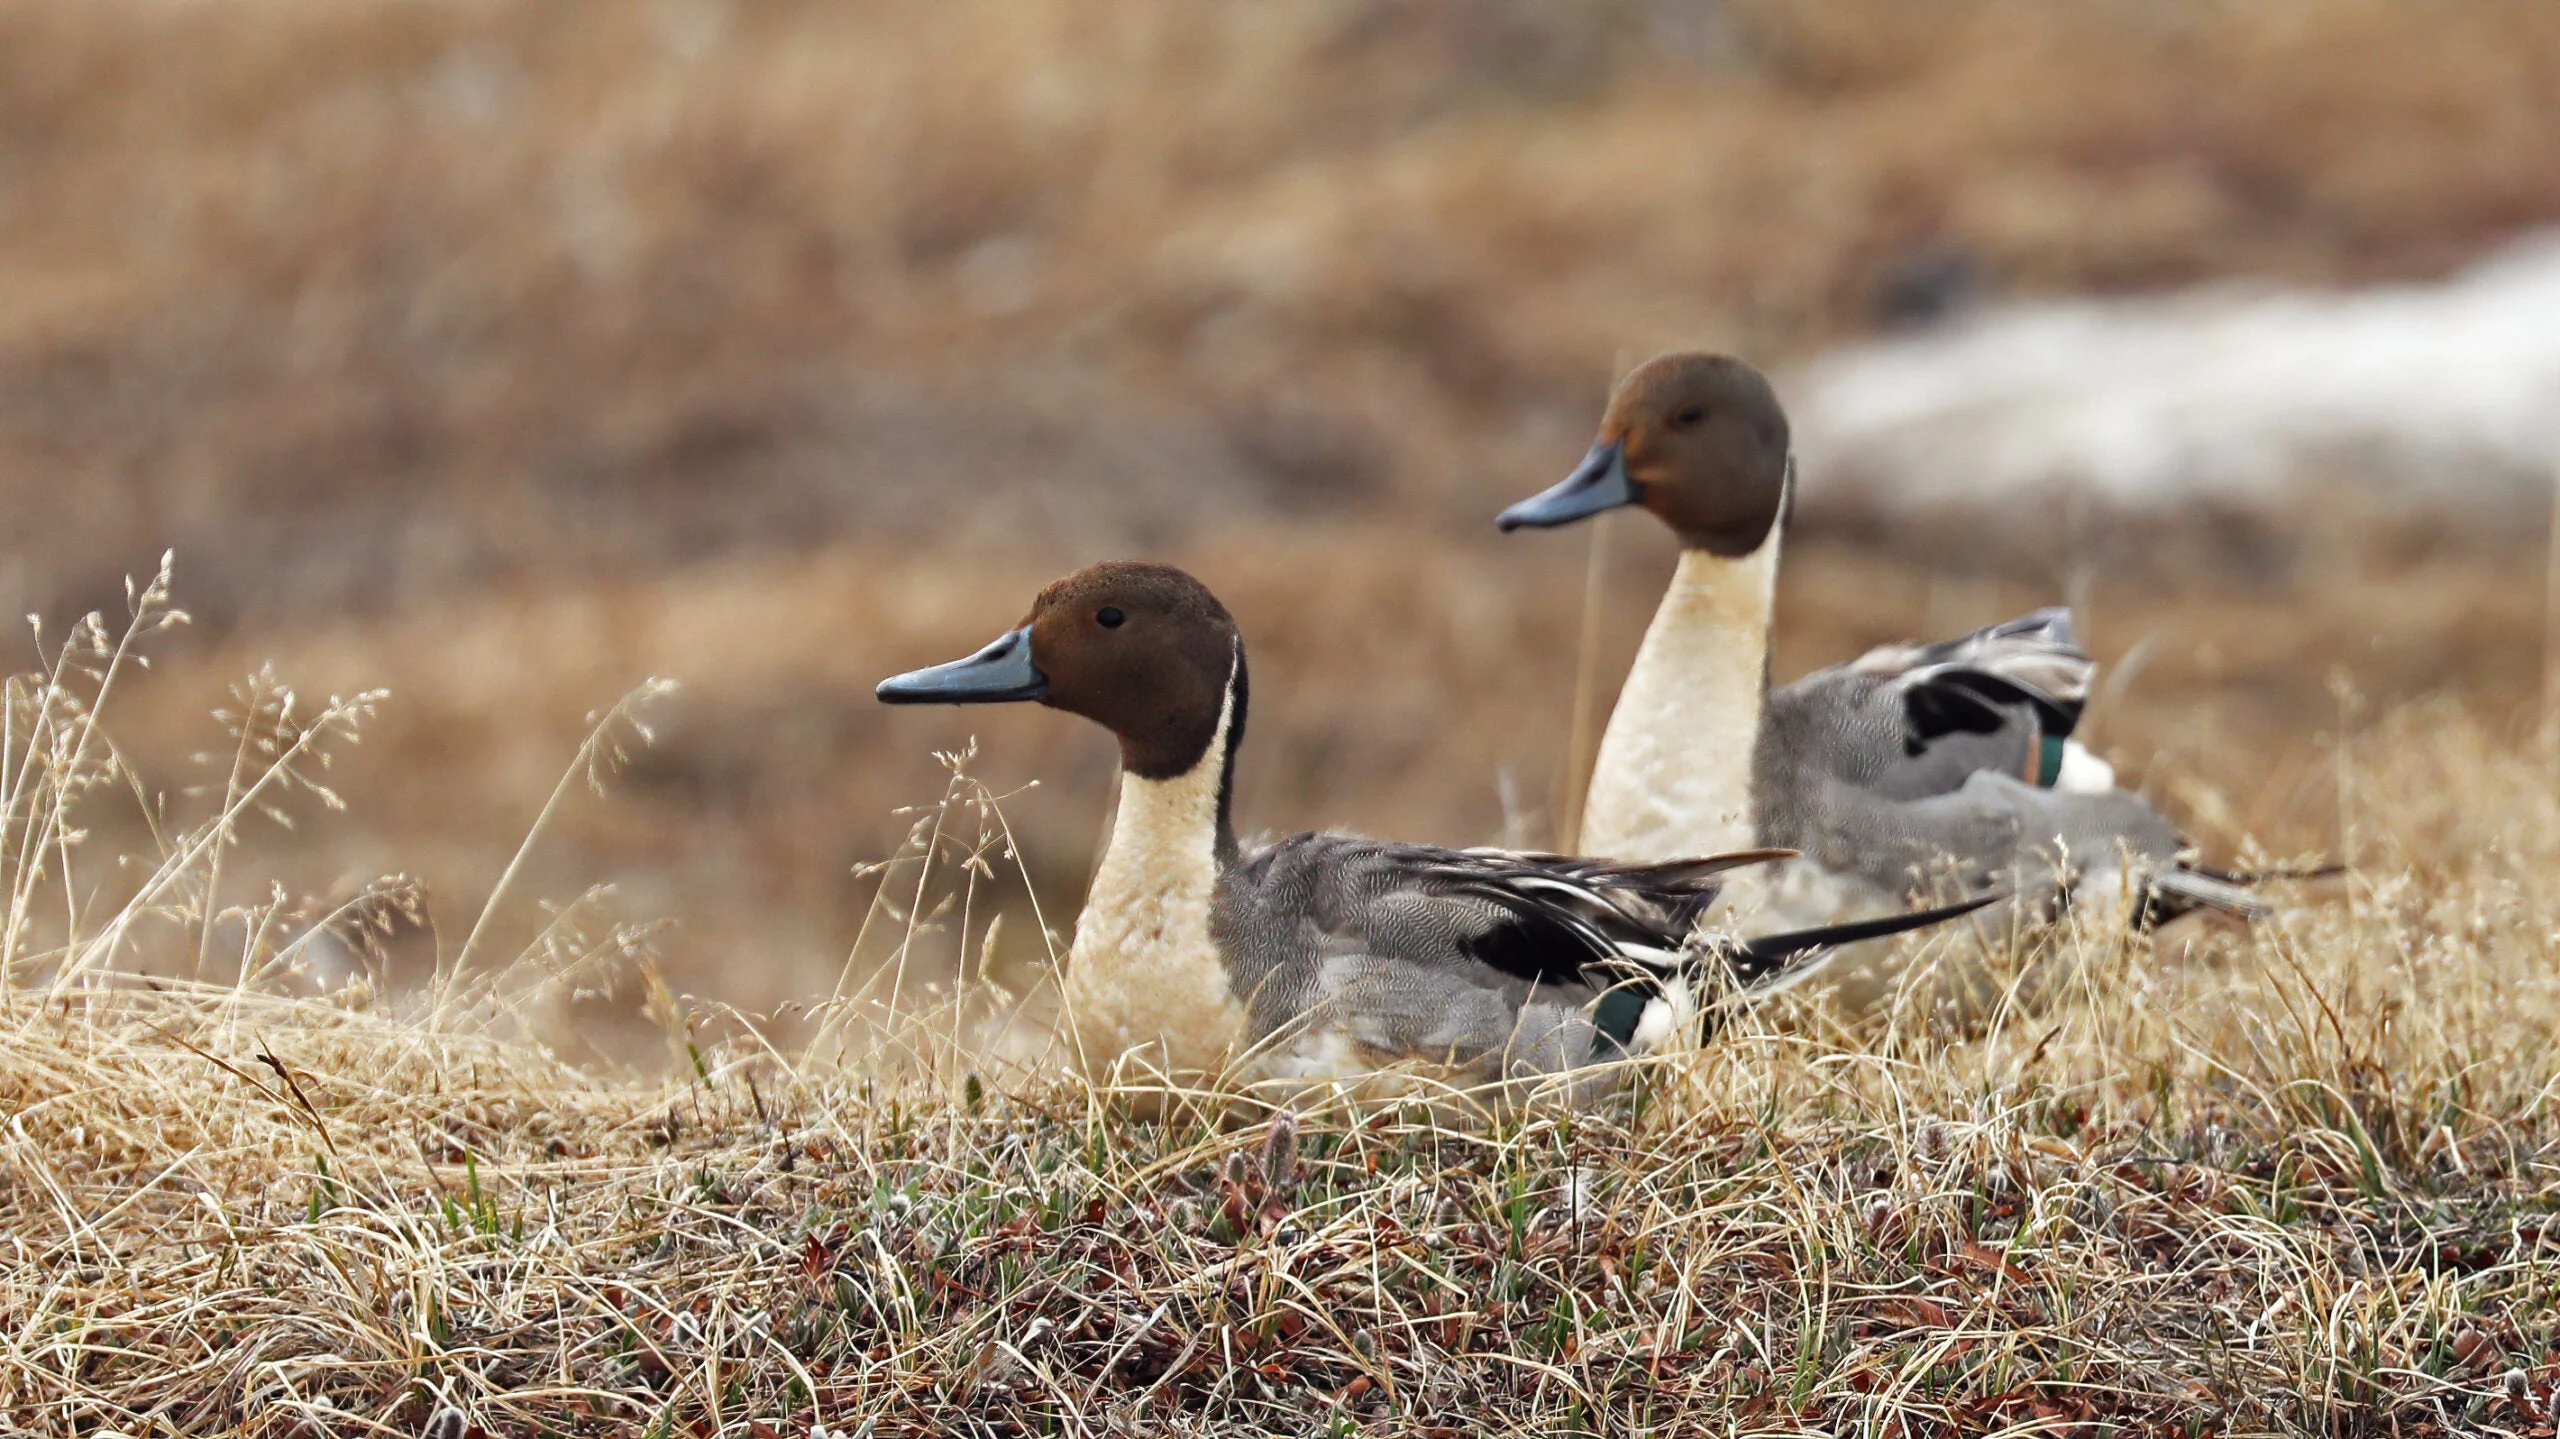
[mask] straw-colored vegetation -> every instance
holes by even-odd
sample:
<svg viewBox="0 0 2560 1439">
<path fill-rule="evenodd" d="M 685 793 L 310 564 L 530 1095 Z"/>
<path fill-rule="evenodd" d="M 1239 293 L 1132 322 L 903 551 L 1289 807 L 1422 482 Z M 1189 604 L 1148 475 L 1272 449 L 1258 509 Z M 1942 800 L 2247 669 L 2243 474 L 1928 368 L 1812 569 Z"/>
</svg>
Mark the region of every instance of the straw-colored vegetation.
<svg viewBox="0 0 2560 1439">
<path fill-rule="evenodd" d="M 1854 1025 L 1794 1001 L 1655 1066 L 1599 1110 L 1286 1112 L 1210 1094 L 1193 1117 L 1153 1125 L 1023 1059 L 968 957 L 988 943 L 981 886 L 1006 856 L 1000 801 L 960 776 L 878 880 L 872 972 L 818 1007 L 822 1041 L 803 1053 L 693 1039 L 684 1007 L 656 990 L 681 1079 L 617 1078 L 563 1064 L 541 1044 L 543 994 L 565 984 L 652 980 L 645 939 L 569 906 L 516 961 L 447 967 L 418 994 L 381 993 L 352 958 L 405 893 L 396 880 L 322 913 L 237 874 L 236 824 L 257 809 L 327 804 L 320 780 L 370 705 L 249 689 L 219 814 L 122 857 L 82 843 L 93 811 L 149 801 L 99 721 L 167 616 L 156 584 L 127 635 L 84 626 L 43 673 L 10 681 L 0 781 L 9 898 L 0 1099 L 0 1412 L 31 1432 L 107 1434 L 1405 1434 L 1793 1432 L 2550 1433 L 2560 1188 L 2560 981 L 2549 918 L 2560 882 L 2560 815 L 2545 756 L 2503 745 L 2450 706 L 2393 715 L 2326 760 L 2356 877 L 2245 937 L 2205 932 L 2157 944 L 2093 922 L 2043 960 L 2067 978 L 1957 1034 L 1891 1016 Z M 636 734 L 623 711 L 605 715 L 568 779 L 602 778 Z M 86 907 L 118 870 L 129 904 Z"/>
</svg>

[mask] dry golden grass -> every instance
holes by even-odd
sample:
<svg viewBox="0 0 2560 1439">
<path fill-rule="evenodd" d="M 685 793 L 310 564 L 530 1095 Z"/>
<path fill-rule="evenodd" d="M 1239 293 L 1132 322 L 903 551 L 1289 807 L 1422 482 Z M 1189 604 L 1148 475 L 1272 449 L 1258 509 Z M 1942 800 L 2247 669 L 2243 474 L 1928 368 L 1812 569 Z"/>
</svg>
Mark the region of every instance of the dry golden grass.
<svg viewBox="0 0 2560 1439">
<path fill-rule="evenodd" d="M 821 1042 L 784 1050 L 743 1018 L 681 1005 L 654 983 L 645 940 L 572 905 L 515 961 L 442 969 L 408 994 L 319 956 L 358 957 L 404 890 L 377 885 L 370 905 L 311 905 L 239 875 L 238 821 L 269 801 L 302 809 L 367 701 L 311 706 L 253 688 L 221 812 L 124 857 L 97 852 L 91 820 L 148 795 L 99 721 L 162 621 L 156 585 L 126 641 L 95 627 L 69 640 L 54 671 L 11 681 L 0 766 L 0 873 L 10 895 L 0 1014 L 0 1422 L 47 1434 L 923 1434 L 2548 1433 L 2560 1369 L 2560 972 L 2549 917 L 2560 898 L 2560 810 L 2548 755 L 2507 744 L 2450 701 L 2361 722 L 2316 772 L 2357 874 L 2251 933 L 2168 947 L 2093 921 L 2040 961 L 2063 979 L 1962 1034 L 1887 1016 L 1852 1024 L 1795 1001 L 1642 1070 L 1629 1093 L 1595 1111 L 1272 1113 L 1239 1095 L 1168 1124 L 1132 1123 L 1103 1095 L 999 1055 L 1000 997 L 953 957 L 983 954 L 991 921 L 979 901 L 1005 857 L 1001 798 L 957 776 L 883 876 L 872 941 L 893 976 L 815 996 Z M 634 970 L 685 1063 L 672 1081 L 570 1066 L 542 1043 L 552 996 Z M 567 777 L 574 784 L 634 736 L 616 714 Z M 123 871 L 132 902 L 81 907 Z"/>
</svg>

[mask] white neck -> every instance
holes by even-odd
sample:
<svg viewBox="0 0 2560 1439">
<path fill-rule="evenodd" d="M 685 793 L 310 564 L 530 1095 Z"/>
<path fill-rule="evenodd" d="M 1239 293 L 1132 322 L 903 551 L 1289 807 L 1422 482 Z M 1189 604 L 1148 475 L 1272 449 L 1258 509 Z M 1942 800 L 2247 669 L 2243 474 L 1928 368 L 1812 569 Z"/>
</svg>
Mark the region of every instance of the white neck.
<svg viewBox="0 0 2560 1439">
<path fill-rule="evenodd" d="M 1124 1055 L 1131 1057 L 1125 1077 L 1214 1075 L 1243 1043 L 1246 1011 L 1235 996 L 1210 928 L 1219 874 L 1220 803 L 1235 703 L 1232 676 L 1217 731 L 1191 771 L 1159 781 L 1123 771 L 1112 834 L 1078 923 L 1064 982 L 1069 1039 L 1089 1074 L 1105 1077 Z"/>
<path fill-rule="evenodd" d="M 1757 552 L 1730 560 L 1699 549 L 1686 550 L 1638 652 L 1599 748 L 1576 847 L 1583 853 L 1630 861 L 1704 856 L 1753 846 L 1752 773 L 1767 685 L 1767 663 L 1781 535 L 1775 526 Z"/>
</svg>

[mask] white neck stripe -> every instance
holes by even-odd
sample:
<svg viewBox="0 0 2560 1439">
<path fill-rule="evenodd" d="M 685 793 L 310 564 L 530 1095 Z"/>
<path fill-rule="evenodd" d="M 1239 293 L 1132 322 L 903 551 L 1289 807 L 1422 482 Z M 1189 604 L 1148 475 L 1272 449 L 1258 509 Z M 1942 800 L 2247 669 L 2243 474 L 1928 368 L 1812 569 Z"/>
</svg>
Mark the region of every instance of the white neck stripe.
<svg viewBox="0 0 2560 1439">
<path fill-rule="evenodd" d="M 1750 847 L 1757 832 L 1751 802 L 1754 761 L 1767 686 L 1769 647 L 1782 521 L 1751 555 L 1728 559 L 1702 550 L 1686 549 L 1625 682 L 1596 759 L 1577 847 L 1583 852 L 1627 861 L 1701 856 Z"/>
<path fill-rule="evenodd" d="M 1155 781 L 1124 770 L 1112 833 L 1078 924 L 1065 982 L 1071 1036 L 1089 1072 L 1100 1074 L 1133 1049 L 1141 1066 L 1177 1074 L 1215 1074 L 1244 1038 L 1244 1010 L 1234 996 L 1209 925 L 1219 877 L 1220 811 L 1235 712 L 1239 650 L 1214 737 L 1189 772 Z"/>
</svg>

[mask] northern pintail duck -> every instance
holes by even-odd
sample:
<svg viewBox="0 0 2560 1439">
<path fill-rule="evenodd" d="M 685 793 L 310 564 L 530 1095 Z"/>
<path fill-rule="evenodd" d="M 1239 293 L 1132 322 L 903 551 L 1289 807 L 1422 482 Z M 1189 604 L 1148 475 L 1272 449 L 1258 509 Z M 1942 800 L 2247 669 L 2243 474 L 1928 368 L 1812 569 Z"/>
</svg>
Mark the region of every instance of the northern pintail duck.
<svg viewBox="0 0 2560 1439">
<path fill-rule="evenodd" d="M 1118 817 L 1072 942 L 1063 983 L 1067 1037 L 1086 1071 L 1190 1081 L 1210 1076 L 1354 1083 L 1387 1067 L 1413 1065 L 1456 1082 L 1513 1081 L 1562 1074 L 1649 1049 L 1678 1032 L 1727 985 L 1758 983 L 1813 949 L 1934 923 L 1964 906 L 1735 942 L 1697 932 L 1726 870 L 1772 857 L 1758 852 L 1633 864 L 1539 854 L 1447 849 L 1333 833 L 1307 833 L 1250 845 L 1238 840 L 1230 815 L 1235 756 L 1246 726 L 1247 666 L 1238 626 L 1203 584 L 1177 568 L 1119 561 L 1086 568 L 1043 589 L 1024 622 L 970 657 L 887 679 L 876 692 L 890 704 L 1034 701 L 1097 721 L 1120 739 L 1121 777 Z"/>
<path fill-rule="evenodd" d="M 1769 898 L 1770 913 L 1801 924 L 1894 907 L 1949 875 L 1975 888 L 2003 887 L 2038 905 L 2133 891 L 2153 913 L 2204 904 L 2247 914 L 2262 908 L 2235 877 L 2181 865 L 2179 835 L 2147 802 L 2116 787 L 2111 769 L 2070 739 L 2095 669 L 2059 608 L 1936 644 L 1886 646 L 1771 691 L 1768 658 L 1779 552 L 1795 484 L 1787 418 L 1767 380 L 1747 363 L 1718 354 L 1662 355 L 1629 373 L 1613 391 L 1595 445 L 1565 481 L 1502 512 L 1501 528 L 1561 526 L 1623 505 L 1642 506 L 1671 528 L 1682 545 L 1676 573 L 1633 663 L 1596 756 L 1579 846 L 1635 860 L 1763 843 L 1801 851 Z"/>
</svg>

